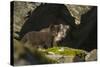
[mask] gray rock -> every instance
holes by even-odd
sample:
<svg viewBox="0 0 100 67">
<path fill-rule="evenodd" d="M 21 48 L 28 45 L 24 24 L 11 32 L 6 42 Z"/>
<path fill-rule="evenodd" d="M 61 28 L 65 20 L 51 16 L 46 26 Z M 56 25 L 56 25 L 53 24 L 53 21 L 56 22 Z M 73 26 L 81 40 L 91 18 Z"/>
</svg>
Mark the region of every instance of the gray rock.
<svg viewBox="0 0 100 67">
<path fill-rule="evenodd" d="M 78 26 L 80 24 L 81 16 L 82 15 L 89 11 L 90 10 L 92 6 L 84 5 L 74 5 L 68 4 L 66 5 L 71 14 L 75 19 L 75 22 Z"/>
<path fill-rule="evenodd" d="M 97 59 L 97 49 L 95 49 L 93 50 L 86 55 L 85 57 L 85 61 L 96 61 Z"/>
<path fill-rule="evenodd" d="M 73 62 L 73 60 L 74 56 L 66 56 L 54 54 L 52 55 L 45 55 L 49 58 L 57 61 L 57 63 L 68 63 Z"/>
<path fill-rule="evenodd" d="M 31 10 L 31 12 L 35 10 L 35 8 L 41 4 L 41 3 L 30 2 L 26 2 L 22 1 L 24 2 L 16 1 L 14 2 L 14 6 L 13 13 L 14 11 L 13 16 L 14 21 L 13 19 L 14 25 L 13 23 L 14 31 L 14 32 L 19 31 L 20 31 L 20 30 L 22 26 L 25 22 L 27 19 L 28 18 L 24 18 L 28 16 L 28 12 L 30 12 Z M 14 35 L 15 37 L 19 37 L 18 36 L 15 32 Z"/>
<path fill-rule="evenodd" d="M 77 55 L 73 58 L 73 62 L 81 62 L 85 61 L 85 58 Z"/>
</svg>

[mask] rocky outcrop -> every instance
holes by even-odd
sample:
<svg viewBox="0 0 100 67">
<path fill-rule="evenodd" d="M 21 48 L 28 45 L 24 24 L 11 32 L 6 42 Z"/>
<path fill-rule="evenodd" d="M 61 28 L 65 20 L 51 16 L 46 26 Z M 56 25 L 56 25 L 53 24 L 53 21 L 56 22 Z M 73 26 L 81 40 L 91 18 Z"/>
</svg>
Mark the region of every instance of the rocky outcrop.
<svg viewBox="0 0 100 67">
<path fill-rule="evenodd" d="M 14 8 L 13 11 L 10 12 L 14 12 L 13 15 L 13 20 L 14 18 L 13 22 L 14 30 L 14 36 L 18 36 L 15 32 L 18 31 L 19 33 L 23 25 L 27 19 L 26 17 L 29 17 L 31 14 L 41 3 L 33 2 L 26 2 L 17 1 L 13 2 L 14 4 L 12 8 Z M 66 9 L 67 7 L 73 17 L 75 18 L 75 22 L 76 24 L 80 24 L 80 19 L 81 15 L 85 13 L 89 10 L 90 10 L 91 7 L 89 6 L 73 5 L 68 5 L 70 4 L 66 5 Z M 68 11 L 67 10 L 67 12 L 68 12 Z"/>
<path fill-rule="evenodd" d="M 71 14 L 75 19 L 76 26 L 77 24 L 78 26 L 81 22 L 81 16 L 90 10 L 92 7 L 87 5 L 73 5 L 69 4 L 67 5 L 66 5 Z"/>
<path fill-rule="evenodd" d="M 14 65 L 19 65 L 17 66 L 22 65 L 28 65 L 33 64 L 31 65 L 36 64 L 50 64 L 54 63 L 52 64 L 59 63 L 66 63 L 79 62 L 92 61 L 96 61 L 97 59 L 97 50 L 95 49 L 90 52 L 88 52 L 84 50 L 77 49 L 66 47 L 56 47 L 45 49 L 41 48 L 37 49 L 33 49 L 35 48 L 31 46 L 25 46 L 18 41 L 14 39 L 14 58 L 13 56 L 14 60 Z"/>
</svg>

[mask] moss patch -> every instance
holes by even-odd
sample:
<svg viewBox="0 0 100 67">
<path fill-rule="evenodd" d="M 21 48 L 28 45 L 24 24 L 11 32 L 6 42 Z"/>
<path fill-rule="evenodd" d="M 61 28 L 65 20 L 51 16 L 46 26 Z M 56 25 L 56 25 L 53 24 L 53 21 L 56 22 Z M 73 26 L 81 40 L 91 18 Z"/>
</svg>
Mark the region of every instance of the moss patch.
<svg viewBox="0 0 100 67">
<path fill-rule="evenodd" d="M 52 47 L 54 48 L 49 48 L 45 50 L 48 52 L 54 52 L 56 54 L 64 55 L 69 56 L 82 55 L 82 56 L 86 54 L 86 52 L 82 50 L 69 48 L 67 47 Z"/>
</svg>

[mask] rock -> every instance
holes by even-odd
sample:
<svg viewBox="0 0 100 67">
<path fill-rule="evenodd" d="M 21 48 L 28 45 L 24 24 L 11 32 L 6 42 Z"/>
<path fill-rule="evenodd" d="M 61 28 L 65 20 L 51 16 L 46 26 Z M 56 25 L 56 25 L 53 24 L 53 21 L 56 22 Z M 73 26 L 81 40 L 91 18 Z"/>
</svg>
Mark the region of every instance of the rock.
<svg viewBox="0 0 100 67">
<path fill-rule="evenodd" d="M 73 58 L 73 62 L 81 62 L 85 61 L 85 58 L 78 55 L 77 55 Z"/>
<path fill-rule="evenodd" d="M 47 50 L 48 54 L 46 54 L 47 57 L 53 60 L 56 60 L 58 64 L 59 63 L 66 63 L 77 62 L 81 62 L 85 61 L 85 57 L 87 54 L 87 52 L 86 51 L 77 49 L 65 47 L 53 47 L 55 48 L 50 48 Z"/>
<path fill-rule="evenodd" d="M 85 14 L 87 12 L 91 9 L 91 6 L 81 5 L 74 5 L 68 4 L 66 5 L 71 14 L 75 19 L 75 22 L 78 26 L 81 22 L 80 21 L 81 19 L 81 15 Z"/>
<path fill-rule="evenodd" d="M 17 1 L 13 2 L 14 4 L 12 8 L 13 8 L 13 11 L 10 12 L 13 12 L 13 25 L 14 31 L 13 29 L 14 35 L 15 37 L 19 35 L 15 33 L 16 31 L 19 32 L 22 27 L 22 26 L 25 22 L 27 19 L 26 17 L 28 16 L 30 11 L 31 11 L 31 12 L 35 10 L 35 8 L 41 4 L 42 3 L 29 2 L 23 2 Z"/>
<path fill-rule="evenodd" d="M 58 64 L 59 63 L 68 63 L 73 62 L 73 60 L 74 56 L 66 56 L 54 54 L 55 55 L 46 55 L 47 57 L 53 60 L 56 60 Z"/>
<path fill-rule="evenodd" d="M 57 60 L 59 61 L 57 62 L 62 63 L 69 63 L 73 62 L 73 60 L 74 56 L 63 56 Z"/>
<path fill-rule="evenodd" d="M 95 49 L 93 50 L 86 55 L 85 57 L 85 61 L 96 61 L 97 59 L 97 49 Z"/>
</svg>

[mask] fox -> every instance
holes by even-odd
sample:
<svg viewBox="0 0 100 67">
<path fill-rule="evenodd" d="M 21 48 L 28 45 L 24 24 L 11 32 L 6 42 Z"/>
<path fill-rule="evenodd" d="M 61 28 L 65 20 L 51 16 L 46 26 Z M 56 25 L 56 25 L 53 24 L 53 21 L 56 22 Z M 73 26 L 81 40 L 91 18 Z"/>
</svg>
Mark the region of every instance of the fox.
<svg viewBox="0 0 100 67">
<path fill-rule="evenodd" d="M 54 29 L 53 30 L 55 29 L 57 32 L 57 34 L 54 38 L 53 44 L 56 46 L 58 46 L 59 42 L 63 39 L 66 38 L 67 35 L 70 30 L 70 26 L 68 25 L 62 24 L 58 24 L 60 25 L 54 25 Z M 39 31 L 41 32 L 49 32 L 51 30 L 48 28 L 44 28 Z"/>
<path fill-rule="evenodd" d="M 59 25 L 58 27 L 52 26 L 50 24 L 49 31 L 31 31 L 25 34 L 23 38 L 22 37 L 21 41 L 24 45 L 25 43 L 32 44 L 30 45 L 37 48 L 41 47 L 42 48 L 48 48 L 53 47 L 54 39 L 56 37 L 59 30 Z"/>
</svg>

